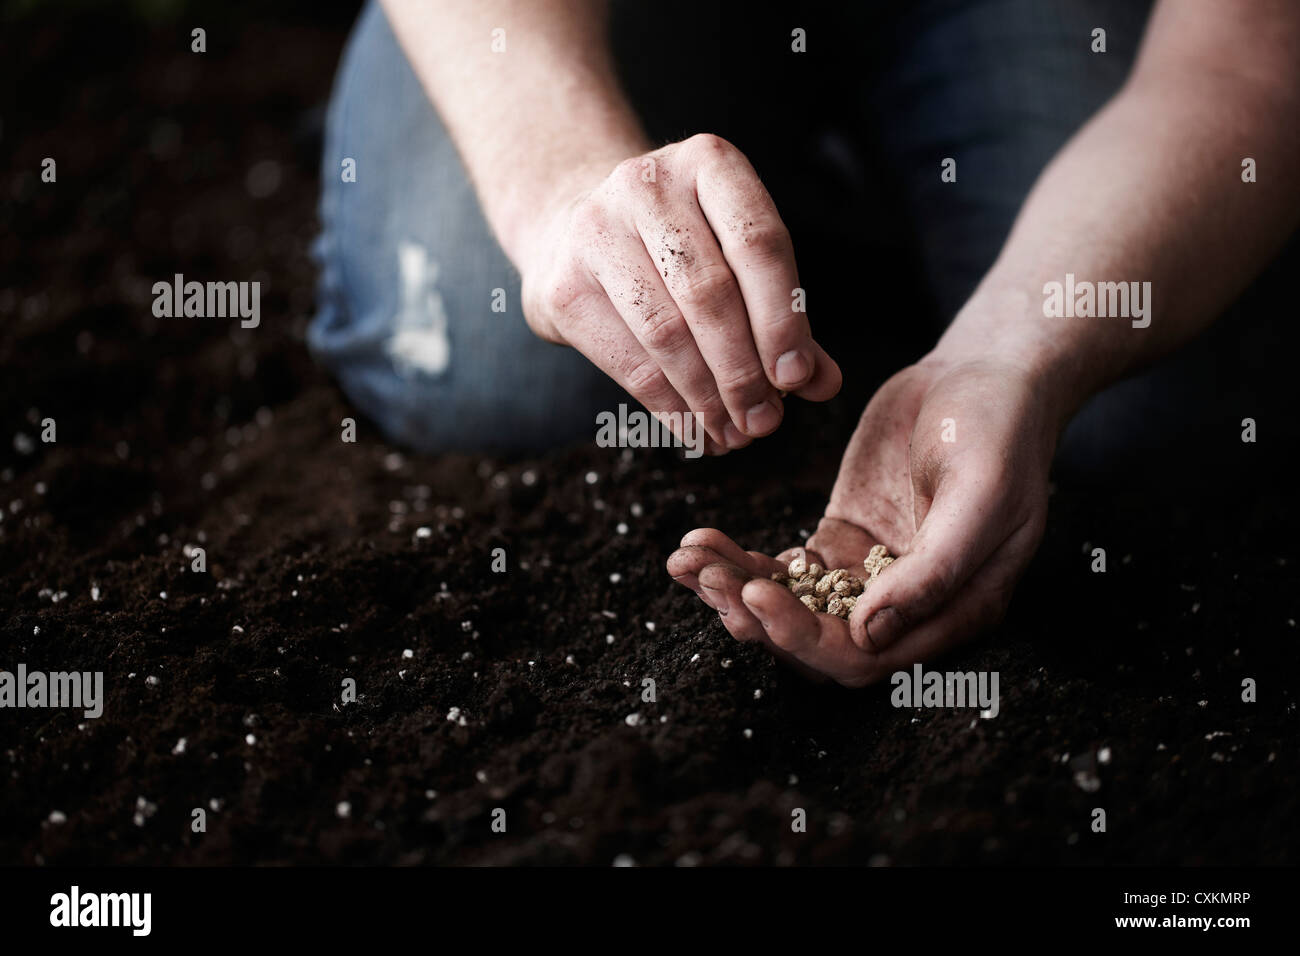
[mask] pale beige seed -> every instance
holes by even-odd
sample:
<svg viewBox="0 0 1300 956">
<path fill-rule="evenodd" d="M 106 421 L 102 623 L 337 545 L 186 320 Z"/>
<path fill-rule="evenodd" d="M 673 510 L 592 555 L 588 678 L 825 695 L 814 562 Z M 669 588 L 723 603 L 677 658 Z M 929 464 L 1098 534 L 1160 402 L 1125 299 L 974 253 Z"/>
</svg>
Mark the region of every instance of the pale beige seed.
<svg viewBox="0 0 1300 956">
<path fill-rule="evenodd" d="M 817 594 L 821 596 L 827 596 L 832 590 L 832 583 L 830 575 L 825 575 L 817 583 L 815 589 Z"/>
<path fill-rule="evenodd" d="M 806 576 L 797 581 L 793 581 L 790 585 L 790 590 L 798 597 L 802 597 L 814 594 L 816 584 Z"/>
<path fill-rule="evenodd" d="M 844 609 L 842 599 L 837 596 L 833 596 L 827 601 L 826 608 L 826 613 L 842 617 Z"/>
<path fill-rule="evenodd" d="M 852 576 L 846 576 L 834 585 L 834 589 L 837 594 L 844 595 L 855 595 L 861 593 L 863 585 L 861 580 Z"/>
<path fill-rule="evenodd" d="M 801 554 L 792 559 L 788 568 L 789 575 L 794 578 L 800 577 L 807 572 L 808 568 L 806 557 Z"/>
<path fill-rule="evenodd" d="M 819 579 L 826 573 L 824 568 L 820 565 L 814 562 L 807 565 L 807 572 L 816 578 Z"/>
<path fill-rule="evenodd" d="M 884 567 L 893 562 L 893 558 L 889 555 L 884 545 L 876 545 L 870 551 L 863 564 L 870 578 L 876 577 Z"/>
<path fill-rule="evenodd" d="M 844 610 L 844 616 L 847 618 L 855 607 L 857 598 L 851 595 L 840 598 L 841 604 Z"/>
<path fill-rule="evenodd" d="M 820 598 L 811 594 L 807 594 L 800 597 L 801 602 L 811 610 L 818 612 L 825 610 L 825 602 Z"/>
</svg>

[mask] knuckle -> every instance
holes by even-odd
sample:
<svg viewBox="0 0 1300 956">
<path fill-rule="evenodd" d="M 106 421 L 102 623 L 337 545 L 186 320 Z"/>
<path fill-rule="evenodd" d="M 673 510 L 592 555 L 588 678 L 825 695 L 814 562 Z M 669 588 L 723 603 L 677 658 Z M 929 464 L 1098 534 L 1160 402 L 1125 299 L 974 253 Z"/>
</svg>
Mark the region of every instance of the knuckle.
<svg viewBox="0 0 1300 956">
<path fill-rule="evenodd" d="M 692 148 L 706 154 L 721 155 L 729 152 L 734 149 L 731 144 L 720 136 L 710 133 L 699 133 L 689 138 L 688 143 Z"/>
<path fill-rule="evenodd" d="M 588 291 L 585 284 L 579 280 L 577 276 L 570 273 L 566 273 L 545 284 L 540 297 L 540 306 L 543 312 L 552 317 L 567 315 L 575 310 Z"/>
<path fill-rule="evenodd" d="M 747 228 L 742 232 L 741 240 L 748 251 L 764 260 L 782 261 L 793 258 L 793 243 L 787 230 L 779 224 L 766 223 Z"/>
<path fill-rule="evenodd" d="M 909 603 L 913 604 L 913 614 L 924 614 L 936 603 L 952 592 L 956 582 L 956 570 L 946 561 L 931 561 L 919 577 L 914 599 Z"/>
<path fill-rule="evenodd" d="M 647 179 L 644 174 L 647 162 L 654 162 L 648 157 L 637 156 L 623 160 L 616 166 L 610 175 L 610 181 L 617 185 L 620 189 L 638 191 L 645 187 L 653 185 L 653 179 Z"/>
<path fill-rule="evenodd" d="M 640 361 L 623 370 L 623 377 L 628 391 L 635 396 L 650 399 L 662 395 L 669 384 L 662 370 L 657 365 L 647 361 Z"/>
<path fill-rule="evenodd" d="M 641 337 L 649 349 L 656 351 L 675 351 L 680 349 L 690 334 L 684 319 L 679 311 L 671 304 L 664 303 L 655 306 L 642 317 Z"/>
<path fill-rule="evenodd" d="M 762 369 L 755 363 L 717 370 L 716 381 L 722 392 L 741 397 L 752 397 L 757 401 L 760 395 L 765 395 L 770 389 Z"/>
<path fill-rule="evenodd" d="M 707 397 L 701 400 L 692 402 L 692 412 L 696 414 L 706 430 L 715 435 L 722 435 L 727 424 L 731 423 L 731 417 L 723 404 L 714 397 Z"/>
<path fill-rule="evenodd" d="M 775 647 L 798 658 L 798 650 L 801 643 L 784 629 L 779 626 L 770 630 L 765 630 L 766 636 Z"/>
<path fill-rule="evenodd" d="M 604 231 L 607 225 L 607 218 L 603 206 L 598 202 L 592 199 L 587 199 L 574 206 L 570 221 L 575 234 L 580 238 L 587 239 L 595 236 Z"/>
<path fill-rule="evenodd" d="M 735 280 L 728 268 L 718 265 L 710 265 L 699 268 L 681 280 L 678 301 L 691 308 L 719 310 L 732 302 L 736 294 Z"/>
</svg>

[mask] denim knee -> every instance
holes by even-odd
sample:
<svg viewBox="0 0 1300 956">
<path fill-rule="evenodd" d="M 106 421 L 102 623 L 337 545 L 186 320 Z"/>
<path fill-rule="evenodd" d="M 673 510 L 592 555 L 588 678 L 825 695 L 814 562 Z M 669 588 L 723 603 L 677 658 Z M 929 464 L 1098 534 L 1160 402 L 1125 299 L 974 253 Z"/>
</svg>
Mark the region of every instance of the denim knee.
<svg viewBox="0 0 1300 956">
<path fill-rule="evenodd" d="M 615 403 L 620 391 L 578 353 L 541 341 L 527 328 L 520 302 L 520 279 L 491 232 L 453 144 L 399 46 L 378 3 L 364 9 L 345 50 L 331 99 L 324 146 L 321 207 L 322 231 L 313 249 L 319 267 L 318 310 L 307 335 L 311 351 L 332 371 L 351 399 L 393 439 L 430 451 L 536 449 L 594 434 L 594 415 Z"/>
</svg>

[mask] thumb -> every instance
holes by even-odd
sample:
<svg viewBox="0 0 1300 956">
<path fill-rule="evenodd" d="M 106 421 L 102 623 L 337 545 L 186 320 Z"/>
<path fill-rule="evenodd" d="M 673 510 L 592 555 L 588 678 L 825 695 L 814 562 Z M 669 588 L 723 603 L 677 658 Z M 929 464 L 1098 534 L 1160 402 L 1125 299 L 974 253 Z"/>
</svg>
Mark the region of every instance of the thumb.
<svg viewBox="0 0 1300 956">
<path fill-rule="evenodd" d="M 939 491 L 907 551 L 880 573 L 857 603 L 850 620 L 851 637 L 862 650 L 881 652 L 945 605 L 995 550 L 1001 540 L 996 514 L 997 505 L 993 494 L 972 494 L 970 489 L 951 488 Z"/>
<path fill-rule="evenodd" d="M 838 365 L 819 343 L 813 341 L 815 365 L 814 373 L 808 382 L 794 392 L 801 398 L 811 401 L 827 401 L 838 393 L 842 384 L 842 374 Z"/>
</svg>

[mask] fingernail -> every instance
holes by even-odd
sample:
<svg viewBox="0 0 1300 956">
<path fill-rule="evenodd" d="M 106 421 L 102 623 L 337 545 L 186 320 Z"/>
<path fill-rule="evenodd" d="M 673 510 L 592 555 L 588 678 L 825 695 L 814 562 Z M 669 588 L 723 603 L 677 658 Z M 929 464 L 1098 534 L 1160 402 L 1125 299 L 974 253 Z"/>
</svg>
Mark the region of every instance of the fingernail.
<svg viewBox="0 0 1300 956">
<path fill-rule="evenodd" d="M 811 369 L 808 359 L 800 352 L 792 350 L 781 355 L 776 362 L 775 371 L 777 382 L 781 387 L 789 389 L 802 385 L 808 377 Z"/>
<path fill-rule="evenodd" d="M 709 606 L 716 610 L 721 614 L 725 616 L 729 610 L 729 602 L 725 592 L 719 590 L 705 585 L 701 584 L 702 593 L 702 597 Z"/>
<path fill-rule="evenodd" d="M 751 614 L 760 622 L 765 629 L 770 629 L 768 622 L 760 611 L 755 605 L 744 599 L 742 594 L 742 601 Z"/>
<path fill-rule="evenodd" d="M 886 607 L 876 612 L 867 622 L 867 634 L 871 643 L 877 651 L 882 651 L 893 643 L 901 634 L 904 629 L 904 622 L 902 616 L 892 607 Z"/>
<path fill-rule="evenodd" d="M 773 404 L 767 400 L 750 408 L 746 414 L 746 429 L 751 435 L 756 436 L 768 434 L 779 426 L 781 419 L 780 410 Z"/>
<path fill-rule="evenodd" d="M 732 423 L 728 422 L 724 428 L 724 437 L 727 447 L 732 450 L 744 447 L 750 442 L 750 439 L 738 430 Z"/>
</svg>

